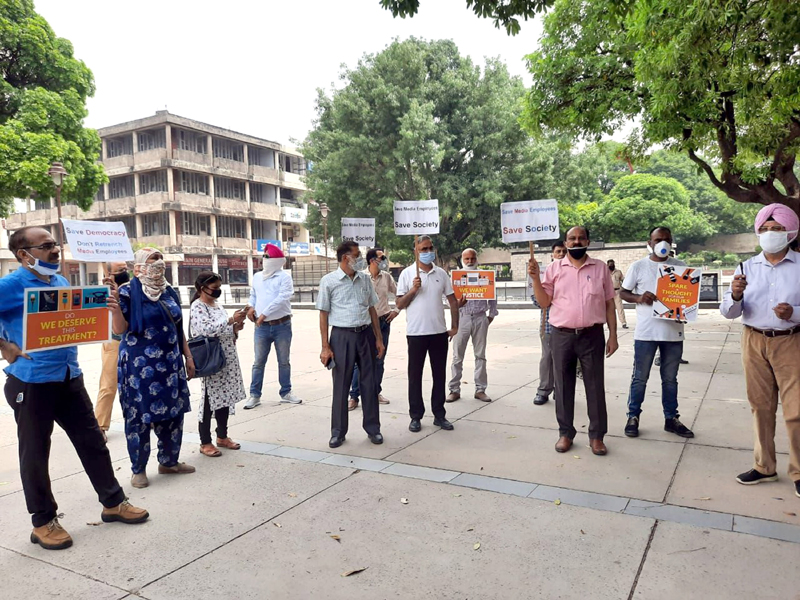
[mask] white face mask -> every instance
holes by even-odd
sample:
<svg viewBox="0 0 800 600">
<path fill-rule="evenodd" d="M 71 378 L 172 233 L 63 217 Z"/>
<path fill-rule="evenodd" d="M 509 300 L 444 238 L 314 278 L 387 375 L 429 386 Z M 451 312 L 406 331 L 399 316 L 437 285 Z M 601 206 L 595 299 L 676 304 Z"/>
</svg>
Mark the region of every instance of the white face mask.
<svg viewBox="0 0 800 600">
<path fill-rule="evenodd" d="M 659 242 L 653 247 L 648 246 L 652 254 L 659 258 L 667 258 L 671 249 L 671 245 L 665 241 L 661 241 L 663 242 Z"/>
<path fill-rule="evenodd" d="M 769 254 L 777 254 L 786 248 L 789 244 L 789 234 L 793 232 L 781 231 L 768 231 L 763 233 L 758 234 L 759 244 L 764 251 Z"/>
<path fill-rule="evenodd" d="M 270 277 L 283 268 L 285 264 L 286 257 L 274 258 L 262 257 L 262 267 L 263 275 L 265 279 Z"/>
</svg>

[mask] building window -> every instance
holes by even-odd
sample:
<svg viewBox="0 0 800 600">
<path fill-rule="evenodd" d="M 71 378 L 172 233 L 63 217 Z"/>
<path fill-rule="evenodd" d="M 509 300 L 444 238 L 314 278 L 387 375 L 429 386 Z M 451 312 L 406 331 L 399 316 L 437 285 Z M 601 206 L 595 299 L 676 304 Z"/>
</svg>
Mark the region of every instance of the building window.
<svg viewBox="0 0 800 600">
<path fill-rule="evenodd" d="M 270 204 L 276 204 L 277 196 L 277 188 L 273 186 L 251 182 L 250 183 L 250 198 L 251 202 Z"/>
<path fill-rule="evenodd" d="M 131 155 L 133 152 L 132 139 L 132 135 L 129 135 L 111 138 L 106 138 L 106 158 L 112 158 L 127 155 Z"/>
<path fill-rule="evenodd" d="M 246 239 L 246 220 L 244 219 L 224 216 L 217 216 L 217 237 Z"/>
<path fill-rule="evenodd" d="M 157 192 L 168 192 L 167 177 L 167 171 L 163 170 L 139 174 L 139 181 L 140 185 L 139 194 L 145 194 Z"/>
<path fill-rule="evenodd" d="M 248 146 L 248 163 L 251 165 L 255 165 L 275 169 L 274 158 L 274 151 L 270 149 L 256 147 L 254 146 Z"/>
<path fill-rule="evenodd" d="M 107 219 L 108 222 L 122 222 L 125 226 L 127 234 L 130 239 L 134 239 L 137 237 L 136 226 L 136 221 L 135 216 L 128 216 L 124 217 L 119 217 L 111 219 Z"/>
<path fill-rule="evenodd" d="M 93 202 L 97 202 L 104 201 L 105 199 L 105 186 L 101 184 L 98 189 L 94 197 Z"/>
<path fill-rule="evenodd" d="M 280 154 L 279 157 L 281 170 L 299 175 L 305 175 L 306 165 L 304 158 L 297 156 L 285 154 Z"/>
<path fill-rule="evenodd" d="M 245 187 L 246 183 L 244 181 L 214 176 L 214 192 L 216 198 L 224 198 L 242 200 L 246 200 Z"/>
<path fill-rule="evenodd" d="M 134 196 L 135 191 L 134 186 L 134 175 L 129 175 L 127 176 L 111 178 L 109 182 L 109 199 L 114 199 Z"/>
<path fill-rule="evenodd" d="M 41 210 L 50 209 L 52 206 L 51 199 L 46 197 L 37 197 L 33 198 L 34 210 Z"/>
<path fill-rule="evenodd" d="M 138 132 L 137 136 L 138 140 L 138 151 L 141 152 L 161 148 L 166 148 L 166 131 L 163 129 L 155 129 Z"/>
<path fill-rule="evenodd" d="M 142 216 L 143 237 L 169 235 L 170 231 L 169 224 L 169 212 L 163 212 L 159 213 L 146 214 Z"/>
<path fill-rule="evenodd" d="M 182 171 L 180 173 L 180 191 L 187 193 L 204 195 L 208 195 L 209 191 L 208 186 L 208 176 L 201 174 Z"/>
<path fill-rule="evenodd" d="M 252 239 L 275 239 L 277 236 L 277 230 L 276 223 L 273 221 L 254 219 L 252 222 Z"/>
<path fill-rule="evenodd" d="M 244 162 L 244 145 L 235 143 L 230 141 L 218 138 L 213 138 L 213 155 L 215 158 L 219 158 L 231 160 L 239 162 Z"/>
<path fill-rule="evenodd" d="M 181 230 L 183 235 L 206 236 L 210 236 L 210 216 L 194 213 L 182 212 L 182 228 Z"/>
<path fill-rule="evenodd" d="M 207 154 L 207 135 L 191 131 L 181 129 L 173 130 L 173 135 L 177 137 L 178 149 L 194 152 L 202 154 Z"/>
</svg>

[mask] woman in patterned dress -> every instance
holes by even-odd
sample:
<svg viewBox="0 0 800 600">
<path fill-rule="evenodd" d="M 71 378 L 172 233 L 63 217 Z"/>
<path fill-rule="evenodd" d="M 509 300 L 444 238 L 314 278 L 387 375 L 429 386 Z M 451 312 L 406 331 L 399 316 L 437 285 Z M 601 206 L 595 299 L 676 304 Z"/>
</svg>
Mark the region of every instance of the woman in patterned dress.
<svg viewBox="0 0 800 600">
<path fill-rule="evenodd" d="M 182 315 L 179 296 L 166 282 L 164 257 L 157 249 L 145 248 L 135 252 L 134 279 L 114 293 L 118 296 L 119 306 L 112 313 L 113 332 L 122 336 L 119 352 L 118 373 L 118 389 L 124 416 L 128 450 L 132 466 L 132 486 L 138 488 L 149 486 L 146 469 L 150 453 L 150 428 L 154 430 L 158 440 L 158 473 L 163 474 L 182 474 L 195 472 L 195 468 L 179 461 L 183 429 L 184 413 L 191 410 L 187 380 L 194 375 L 194 365 L 182 328 Z"/>
<path fill-rule="evenodd" d="M 238 332 L 243 328 L 246 311 L 236 311 L 231 318 L 223 307 L 215 301 L 221 294 L 222 279 L 219 275 L 210 271 L 202 271 L 195 282 L 196 292 L 192 300 L 190 315 L 190 337 L 201 336 L 219 338 L 221 347 L 226 359 L 225 366 L 218 372 L 202 379 L 203 409 L 197 412 L 199 417 L 200 449 L 201 453 L 209 457 L 219 457 L 221 453 L 218 447 L 234 450 L 238 450 L 241 446 L 228 437 L 227 427 L 229 415 L 234 414 L 235 404 L 246 397 L 239 361 L 235 345 Z M 211 441 L 211 422 L 212 414 L 217 423 L 217 432 L 216 446 Z"/>
</svg>

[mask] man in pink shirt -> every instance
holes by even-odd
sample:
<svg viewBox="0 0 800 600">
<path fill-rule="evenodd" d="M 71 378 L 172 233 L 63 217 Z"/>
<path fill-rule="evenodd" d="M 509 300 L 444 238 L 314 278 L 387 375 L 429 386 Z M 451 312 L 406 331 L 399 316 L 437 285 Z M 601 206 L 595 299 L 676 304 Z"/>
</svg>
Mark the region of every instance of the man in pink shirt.
<svg viewBox="0 0 800 600">
<path fill-rule="evenodd" d="M 552 327 L 551 340 L 555 377 L 556 411 L 560 436 L 555 448 L 559 452 L 569 451 L 576 433 L 574 426 L 574 406 L 577 363 L 582 369 L 590 422 L 588 433 L 592 452 L 596 455 L 605 455 L 607 451 L 603 439 L 607 429 L 607 415 L 604 384 L 604 357 L 610 357 L 618 348 L 613 284 L 609 270 L 604 262 L 588 257 L 587 252 L 590 241 L 588 228 L 578 226 L 570 229 L 566 237 L 567 256 L 550 264 L 540 281 L 539 264 L 532 258 L 528 269 L 537 303 L 544 309 L 550 307 L 549 320 Z M 609 329 L 609 337 L 606 343 L 603 327 L 607 322 Z"/>
</svg>

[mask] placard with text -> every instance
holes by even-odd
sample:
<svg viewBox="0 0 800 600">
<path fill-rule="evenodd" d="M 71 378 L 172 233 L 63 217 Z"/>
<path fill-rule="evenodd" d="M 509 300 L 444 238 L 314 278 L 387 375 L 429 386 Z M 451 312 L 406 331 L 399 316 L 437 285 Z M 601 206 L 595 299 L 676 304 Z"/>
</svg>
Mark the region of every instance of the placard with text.
<svg viewBox="0 0 800 600">
<path fill-rule="evenodd" d="M 495 273 L 493 270 L 455 270 L 451 272 L 452 286 L 456 299 L 460 299 L 465 298 L 469 300 L 493 300 L 496 298 Z"/>
<path fill-rule="evenodd" d="M 421 201 L 394 201 L 394 230 L 397 235 L 430 235 L 439 233 L 439 209 L 438 200 L 425 200 Z"/>
<path fill-rule="evenodd" d="M 375 245 L 375 218 L 342 218 L 341 223 L 341 233 L 342 241 L 355 241 L 361 246 L 373 248 Z"/>
<path fill-rule="evenodd" d="M 115 262 L 134 261 L 134 256 L 124 223 L 117 221 L 90 221 L 61 219 L 73 259 L 86 262 Z"/>
<path fill-rule="evenodd" d="M 702 270 L 697 268 L 664 264 L 659 266 L 656 293 L 657 300 L 652 305 L 653 317 L 681 322 L 688 322 L 696 320 L 698 314 L 702 275 Z"/>
<path fill-rule="evenodd" d="M 33 352 L 91 343 L 106 342 L 111 339 L 111 316 L 106 303 L 110 292 L 108 286 L 77 286 L 73 287 L 25 288 L 25 304 L 23 318 L 23 352 Z"/>
<path fill-rule="evenodd" d="M 501 229 L 503 242 L 507 244 L 518 242 L 558 239 L 560 235 L 558 205 L 557 201 L 552 199 L 501 203 Z"/>
</svg>

